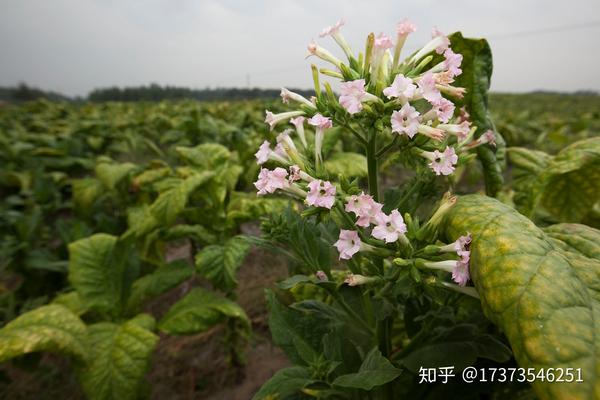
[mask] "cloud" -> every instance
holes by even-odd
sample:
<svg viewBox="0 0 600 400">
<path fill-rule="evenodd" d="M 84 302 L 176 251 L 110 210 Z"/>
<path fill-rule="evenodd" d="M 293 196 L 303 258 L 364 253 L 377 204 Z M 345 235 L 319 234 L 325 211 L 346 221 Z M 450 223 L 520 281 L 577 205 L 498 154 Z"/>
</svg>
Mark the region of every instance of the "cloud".
<svg viewBox="0 0 600 400">
<path fill-rule="evenodd" d="M 404 1 L 312 0 L 258 0 L 253 2 L 237 0 L 55 0 L 51 1 L 23 0 L 16 1 L 0 0 L 0 50 L 0 85 L 10 85 L 22 80 L 38 86 L 68 93 L 83 95 L 93 88 L 110 85 L 135 85 L 153 82 L 198 87 L 213 86 L 244 86 L 249 74 L 252 85 L 267 87 L 311 87 L 309 61 L 304 60 L 307 43 L 324 28 L 342 17 L 348 22 L 344 32 L 353 47 L 362 49 L 367 32 L 392 31 L 397 21 L 407 16 L 418 24 L 419 30 L 410 40 L 409 47 L 426 42 L 432 26 L 437 25 L 445 32 L 461 30 L 468 36 L 485 36 L 587 22 L 586 15 L 599 15 L 600 3 L 594 0 L 574 0 L 567 3 L 532 0 L 493 2 L 470 0 L 443 1 L 439 0 Z M 509 38 L 490 39 L 495 60 L 493 88 L 501 91 L 600 89 L 596 73 L 600 66 L 600 57 L 593 51 L 600 26 L 560 32 Z M 322 43 L 333 51 L 338 51 L 332 41 L 323 38 Z M 573 9 L 587 10 L 586 14 L 572 13 Z"/>
</svg>

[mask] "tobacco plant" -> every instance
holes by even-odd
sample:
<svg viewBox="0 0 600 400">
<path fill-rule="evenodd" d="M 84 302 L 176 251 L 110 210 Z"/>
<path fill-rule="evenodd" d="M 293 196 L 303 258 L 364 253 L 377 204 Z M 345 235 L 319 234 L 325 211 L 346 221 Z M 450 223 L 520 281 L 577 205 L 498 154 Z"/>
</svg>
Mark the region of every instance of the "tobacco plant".
<svg viewBox="0 0 600 400">
<path fill-rule="evenodd" d="M 490 382 L 470 385 L 460 380 L 460 372 L 470 365 L 484 368 L 515 367 L 515 360 L 523 367 L 543 368 L 560 366 L 581 367 L 591 378 L 584 384 L 537 381 L 532 385 L 541 398 L 585 398 L 598 394 L 595 325 L 592 318 L 597 309 L 597 275 L 591 272 L 598 263 L 598 246 L 563 234 L 587 235 L 589 240 L 600 235 L 590 228 L 555 227 L 544 233 L 510 208 L 484 196 L 456 196 L 461 189 L 461 176 L 468 170 L 482 170 L 488 195 L 495 195 L 502 186 L 503 142 L 487 113 L 487 95 L 492 69 L 491 52 L 486 40 L 464 39 L 459 32 L 448 36 L 434 28 L 431 41 L 402 61 L 401 56 L 407 36 L 417 28 L 407 20 L 398 24 L 395 40 L 383 34 L 368 36 L 365 51 L 355 55 L 341 33 L 342 21 L 324 30 L 321 36 L 331 36 L 347 58 L 343 61 L 315 42 L 308 45 L 309 54 L 331 65 L 321 69 L 311 66 L 316 96 L 309 100 L 284 88 L 281 93 L 283 102 L 294 106 L 293 110 L 277 114 L 267 111 L 265 122 L 274 130 L 291 123 L 295 129 L 281 129 L 275 147 L 266 140 L 255 155 L 262 167 L 255 183 L 258 195 L 286 195 L 302 205 L 299 213 L 291 209 L 264 222 L 262 243 L 290 255 L 294 275 L 267 293 L 272 337 L 295 365 L 277 372 L 261 389 L 253 399 L 335 398 L 339 399 L 468 398 L 529 395 L 527 384 Z M 339 135 L 354 143 L 358 150 L 347 169 L 334 174 L 327 167 L 329 151 Z M 384 168 L 403 182 L 400 187 L 382 188 L 379 181 Z M 566 309 L 572 307 L 575 329 L 570 330 L 571 339 L 559 338 L 559 328 L 571 326 Z M 430 370 L 455 373 L 443 381 L 427 379 Z M 541 290 L 556 280 L 567 286 L 554 289 L 544 299 Z M 320 83 L 324 76 L 340 80 L 336 95 L 330 82 Z M 362 163 L 366 164 L 366 181 L 359 180 Z"/>
</svg>

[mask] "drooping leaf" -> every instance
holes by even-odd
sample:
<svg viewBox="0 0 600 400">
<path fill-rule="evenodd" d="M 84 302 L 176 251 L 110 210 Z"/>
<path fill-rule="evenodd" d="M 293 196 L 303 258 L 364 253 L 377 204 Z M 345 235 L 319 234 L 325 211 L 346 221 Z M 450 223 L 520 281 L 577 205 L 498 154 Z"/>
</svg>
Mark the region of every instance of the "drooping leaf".
<svg viewBox="0 0 600 400">
<path fill-rule="evenodd" d="M 123 287 L 124 265 L 125 260 L 116 253 L 117 238 L 107 234 L 96 234 L 90 237 L 69 244 L 69 280 L 83 302 L 88 307 L 103 312 L 114 312 L 120 308 Z"/>
<path fill-rule="evenodd" d="M 267 303 L 269 308 L 269 326 L 274 343 L 283 350 L 294 364 L 306 365 L 306 361 L 297 347 L 298 343 L 302 342 L 304 346 L 312 349 L 317 352 L 321 350 L 323 336 L 329 332 L 329 325 L 327 319 L 316 313 L 310 313 L 297 310 L 287 307 L 279 301 L 272 291 L 268 290 L 266 292 Z"/>
<path fill-rule="evenodd" d="M 447 216 L 445 230 L 449 241 L 467 232 L 472 232 L 470 267 L 473 281 L 479 293 L 485 315 L 504 330 L 520 366 L 526 368 L 581 368 L 583 376 L 592 377 L 579 383 L 553 383 L 537 381 L 532 385 L 541 399 L 589 399 L 600 394 L 600 380 L 592 378 L 600 374 L 600 325 L 597 318 L 600 313 L 600 275 L 597 260 L 567 251 L 529 220 L 509 207 L 493 199 L 474 195 L 460 197 Z M 594 250 L 600 245 L 595 242 Z"/>
<path fill-rule="evenodd" d="M 214 169 L 217 167 L 222 165 L 230 159 L 231 155 L 230 151 L 225 146 L 215 143 L 206 143 L 193 147 L 184 147 L 180 146 L 175 149 L 178 154 L 188 163 L 195 166 L 210 169 Z"/>
<path fill-rule="evenodd" d="M 88 308 L 81 299 L 76 291 L 72 291 L 70 292 L 62 293 L 56 296 L 52 302 L 52 304 L 56 304 L 64 306 L 76 315 L 80 316 L 89 310 Z"/>
<path fill-rule="evenodd" d="M 375 347 L 368 353 L 358 371 L 358 372 L 339 376 L 334 380 L 333 384 L 337 386 L 367 390 L 371 390 L 375 387 L 380 386 L 392 381 L 401 374 L 401 370 L 393 366 L 389 360 L 383 356 L 379 350 Z"/>
<path fill-rule="evenodd" d="M 289 200 L 263 196 L 259 197 L 254 193 L 232 192 L 227 208 L 227 218 L 226 223 L 228 227 L 236 227 L 240 224 L 247 221 L 256 220 L 261 217 L 277 212 L 281 212 L 289 205 Z"/>
<path fill-rule="evenodd" d="M 159 223 L 165 225 L 169 225 L 173 224 L 180 213 L 184 210 L 189 198 L 190 194 L 196 190 L 214 176 L 214 172 L 205 171 L 191 176 L 182 181 L 177 185 L 163 192 L 159 196 L 151 206 L 149 210 Z"/>
<path fill-rule="evenodd" d="M 456 79 L 453 85 L 457 87 L 464 87 L 467 91 L 462 99 L 452 99 L 457 107 L 465 106 L 472 122 L 478 128 L 474 137 L 478 137 L 488 130 L 492 130 L 495 136 L 496 144 L 495 149 L 486 144 L 477 148 L 478 157 L 483 167 L 487 194 L 493 196 L 501 189 L 503 183 L 502 166 L 504 162 L 505 144 L 501 135 L 496 130 L 488 111 L 488 92 L 490 85 L 493 66 L 491 49 L 486 39 L 476 39 L 464 38 L 459 31 L 449 36 L 453 51 L 463 56 L 461 67 L 463 71 Z"/>
<path fill-rule="evenodd" d="M 243 262 L 251 245 L 241 236 L 236 236 L 226 241 L 223 245 L 211 245 L 204 248 L 196 254 L 195 261 L 198 272 L 209 280 L 216 287 L 227 292 L 233 289 L 237 286 L 236 272 Z"/>
<path fill-rule="evenodd" d="M 576 142 L 562 150 L 554 157 L 541 178 L 544 186 L 541 202 L 546 210 L 557 217 L 562 222 L 580 222 L 591 210 L 595 203 L 600 202 L 600 137 L 598 137 Z"/>
<path fill-rule="evenodd" d="M 242 308 L 234 302 L 205 289 L 199 288 L 195 288 L 184 297 L 172 306 L 165 316 L 161 320 L 158 325 L 160 330 L 175 335 L 180 335 L 204 332 L 214 326 L 224 321 L 228 318 L 234 318 L 238 320 L 248 329 L 250 325 L 248 318 Z"/>
<path fill-rule="evenodd" d="M 42 351 L 57 352 L 66 354 L 84 360 L 88 355 L 84 339 L 86 331 L 86 327 L 81 320 L 66 307 L 55 304 L 40 307 L 21 315 L 0 329 L 0 362 L 29 353 Z"/>
<path fill-rule="evenodd" d="M 103 192 L 103 188 L 101 183 L 98 179 L 90 178 L 84 178 L 82 179 L 73 179 L 71 182 L 73 194 L 73 199 L 78 212 L 84 212 L 89 211 L 94 203 L 100 196 Z"/>
<path fill-rule="evenodd" d="M 126 163 L 116 164 L 105 162 L 101 162 L 96 165 L 95 172 L 97 177 L 102 183 L 105 187 L 113 191 L 119 183 L 127 177 L 128 177 L 131 172 L 138 168 L 134 163 Z"/>
<path fill-rule="evenodd" d="M 307 369 L 303 367 L 295 366 L 285 368 L 279 371 L 268 380 L 252 398 L 252 400 L 285 399 L 297 393 L 306 386 L 313 382 Z"/>
<path fill-rule="evenodd" d="M 148 369 L 151 356 L 158 341 L 158 337 L 148 329 L 153 325 L 153 318 L 147 314 L 137 317 L 122 324 L 116 324 L 104 322 L 89 326 L 88 341 L 91 352 L 90 361 L 80 372 L 80 380 L 83 388 L 88 397 L 93 400 L 134 399 L 138 398 L 141 381 Z"/>
<path fill-rule="evenodd" d="M 192 239 L 204 244 L 211 244 L 217 242 L 217 236 L 209 231 L 209 229 L 201 225 L 196 225 L 178 224 L 166 230 L 164 235 L 165 239 L 170 240 L 175 240 L 179 239 L 186 238 Z"/>
<path fill-rule="evenodd" d="M 524 148 L 513 147 L 509 149 L 509 156 L 513 169 L 513 182 L 512 186 L 515 191 L 514 201 L 520 212 L 530 217 L 535 209 L 542 187 L 539 177 L 548 166 L 551 159 L 549 155 L 541 151 L 527 149 Z"/>
<path fill-rule="evenodd" d="M 368 172 L 367 167 L 367 162 L 366 157 L 358 153 L 342 152 L 337 152 L 328 157 L 324 163 L 326 171 L 332 176 L 337 177 L 340 173 L 346 177 L 366 177 Z"/>
<path fill-rule="evenodd" d="M 593 206 L 600 202 L 600 167 L 600 138 L 592 138 L 573 143 L 562 150 L 554 157 L 540 151 L 518 148 L 511 148 L 510 153 L 511 161 L 515 164 L 514 177 L 515 202 L 521 211 L 530 216 L 541 207 L 559 222 L 582 222 L 587 215 L 592 213 Z"/>
<path fill-rule="evenodd" d="M 181 283 L 192 276 L 193 272 L 193 267 L 184 261 L 177 261 L 160 267 L 157 270 L 134 281 L 127 303 L 127 309 L 134 312 L 144 301 L 162 294 Z"/>
</svg>

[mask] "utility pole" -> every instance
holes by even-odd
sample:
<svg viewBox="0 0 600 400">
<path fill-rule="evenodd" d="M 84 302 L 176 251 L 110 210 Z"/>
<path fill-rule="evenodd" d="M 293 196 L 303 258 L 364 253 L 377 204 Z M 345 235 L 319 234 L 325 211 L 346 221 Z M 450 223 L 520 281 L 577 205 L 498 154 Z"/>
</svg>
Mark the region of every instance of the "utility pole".
<svg viewBox="0 0 600 400">
<path fill-rule="evenodd" d="M 249 90 L 250 88 L 250 74 L 246 74 L 246 85 Z"/>
</svg>

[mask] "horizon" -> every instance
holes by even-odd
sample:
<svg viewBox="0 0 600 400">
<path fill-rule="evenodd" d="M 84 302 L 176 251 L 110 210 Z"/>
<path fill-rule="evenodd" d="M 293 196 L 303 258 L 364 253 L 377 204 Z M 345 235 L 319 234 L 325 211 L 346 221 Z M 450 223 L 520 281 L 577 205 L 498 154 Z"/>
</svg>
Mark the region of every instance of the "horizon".
<svg viewBox="0 0 600 400">
<path fill-rule="evenodd" d="M 249 4 L 233 0 L 185 0 L 175 3 L 162 0 L 118 2 L 113 0 L 59 0 L 48 2 L 0 0 L 0 46 L 4 55 L 0 61 L 0 86 L 12 86 L 20 82 L 71 96 L 85 96 L 96 88 L 111 86 L 141 86 L 150 82 L 187 87 L 246 87 L 269 88 L 292 87 L 307 89 L 312 87 L 310 64 L 314 59 L 305 60 L 306 46 L 312 38 L 336 54 L 341 53 L 330 38 L 317 38 L 322 29 L 342 17 L 347 22 L 343 32 L 356 52 L 363 46 L 366 33 L 384 30 L 391 35 L 397 22 L 406 17 L 418 24 L 418 31 L 407 41 L 407 52 L 427 42 L 432 27 L 437 25 L 444 32 L 462 31 L 466 36 L 488 38 L 494 55 L 494 72 L 491 91 L 518 93 L 536 91 L 600 91 L 600 81 L 596 72 L 600 67 L 600 57 L 593 52 L 600 22 L 569 13 L 574 8 L 587 10 L 586 15 L 600 15 L 600 4 L 593 0 L 575 0 L 566 4 L 552 4 L 539 0 L 519 1 L 517 13 L 513 3 L 483 4 L 474 0 L 460 0 L 451 5 L 432 0 L 404 4 L 400 13 L 393 1 L 375 0 L 369 3 L 335 0 L 329 3 L 266 0 Z"/>
</svg>

